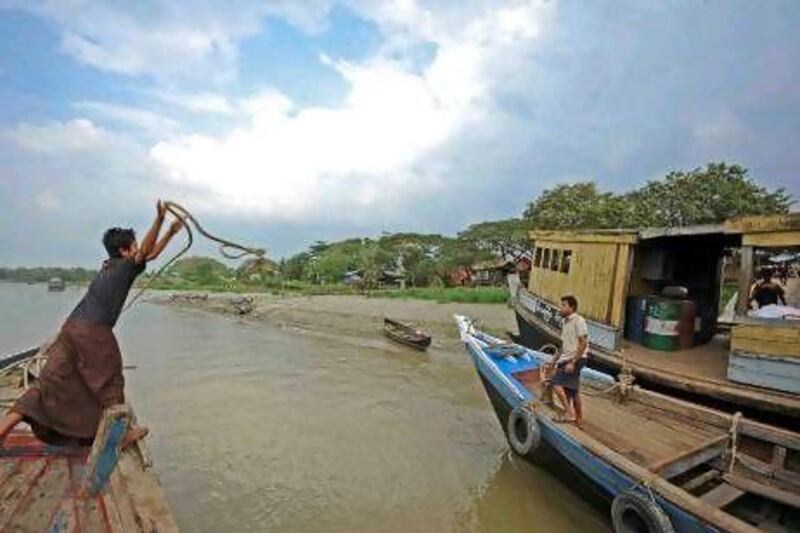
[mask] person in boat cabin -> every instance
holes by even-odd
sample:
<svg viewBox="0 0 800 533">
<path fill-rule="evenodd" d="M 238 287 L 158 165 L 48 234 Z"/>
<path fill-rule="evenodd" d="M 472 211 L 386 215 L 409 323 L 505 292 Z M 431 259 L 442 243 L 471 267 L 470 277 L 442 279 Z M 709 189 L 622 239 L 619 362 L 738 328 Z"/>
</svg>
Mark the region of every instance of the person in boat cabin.
<svg viewBox="0 0 800 533">
<path fill-rule="evenodd" d="M 582 419 L 582 408 L 580 396 L 580 373 L 585 364 L 588 354 L 588 331 L 585 319 L 577 313 L 578 307 L 578 301 L 574 296 L 566 295 L 561 298 L 559 312 L 563 320 L 561 336 L 562 350 L 553 357 L 551 365 L 555 367 L 555 373 L 551 380 L 553 390 L 565 407 L 565 414 L 557 417 L 557 421 L 581 423 Z"/>
<path fill-rule="evenodd" d="M 38 379 L 15 403 L 0 425 L 0 445 L 19 422 L 27 422 L 39 440 L 52 445 L 73 446 L 91 446 L 104 409 L 125 402 L 123 368 L 121 353 L 113 331 L 134 280 L 144 271 L 147 262 L 158 257 L 183 224 L 181 220 L 175 220 L 164 235 L 159 238 L 166 213 L 165 205 L 158 200 L 156 218 L 140 246 L 137 241 L 134 230 L 115 227 L 107 230 L 103 237 L 103 243 L 108 255 L 86 293 L 66 320 L 56 338 L 46 349 L 47 360 Z M 147 435 L 147 427 L 131 426 L 122 443 L 126 446 Z"/>
<path fill-rule="evenodd" d="M 777 305 L 780 301 L 784 306 L 787 305 L 785 296 L 785 292 L 779 284 L 773 281 L 773 271 L 769 268 L 763 268 L 760 273 L 760 281 L 752 288 L 750 302 L 755 301 L 759 309 L 768 305 Z"/>
</svg>

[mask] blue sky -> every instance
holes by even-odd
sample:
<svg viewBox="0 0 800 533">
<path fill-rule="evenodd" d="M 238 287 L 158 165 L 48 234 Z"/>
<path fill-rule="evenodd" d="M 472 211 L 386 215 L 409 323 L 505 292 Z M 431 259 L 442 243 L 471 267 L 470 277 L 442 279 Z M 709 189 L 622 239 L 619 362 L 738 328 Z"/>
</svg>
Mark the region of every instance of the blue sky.
<svg viewBox="0 0 800 533">
<path fill-rule="evenodd" d="M 690 169 L 719 159 L 742 164 L 763 184 L 800 193 L 800 3 L 789 1 L 548 2 L 503 0 L 363 0 L 139 2 L 31 1 L 0 0 L 0 265 L 65 264 L 94 265 L 102 256 L 99 237 L 109 225 L 148 226 L 156 197 L 180 200 L 219 233 L 266 246 L 275 257 L 290 254 L 315 241 L 392 231 L 455 232 L 472 222 L 519 215 L 532 197 L 554 184 L 591 179 L 610 190 L 627 190 L 675 169 Z"/>
</svg>

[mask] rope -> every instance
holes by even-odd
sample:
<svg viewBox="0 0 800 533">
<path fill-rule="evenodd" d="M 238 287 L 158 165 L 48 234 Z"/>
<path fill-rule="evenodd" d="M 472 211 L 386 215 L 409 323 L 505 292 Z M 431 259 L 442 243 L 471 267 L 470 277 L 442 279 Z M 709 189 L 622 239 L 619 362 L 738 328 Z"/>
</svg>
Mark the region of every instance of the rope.
<svg viewBox="0 0 800 533">
<path fill-rule="evenodd" d="M 733 416 L 730 431 L 729 429 L 730 437 L 730 461 L 728 467 L 727 473 L 732 474 L 737 458 L 738 434 L 738 426 L 743 413 L 737 411 Z"/>
<path fill-rule="evenodd" d="M 172 201 L 165 201 L 164 205 L 166 210 L 182 221 L 187 233 L 187 241 L 183 248 L 179 251 L 154 273 L 143 287 L 139 289 L 124 307 L 123 312 L 128 310 L 154 283 L 164 272 L 189 250 L 193 243 L 194 239 L 193 233 L 189 221 L 199 233 L 207 238 L 220 244 L 219 249 L 221 255 L 228 259 L 238 259 L 250 255 L 255 256 L 256 260 L 250 268 L 255 268 L 259 263 L 263 262 L 266 251 L 262 248 L 248 247 L 235 242 L 218 237 L 208 232 L 186 208 Z M 238 254 L 230 251 L 230 250 L 238 250 Z"/>
<path fill-rule="evenodd" d="M 264 258 L 266 251 L 262 248 L 248 247 L 235 242 L 218 237 L 208 232 L 186 208 L 172 201 L 165 201 L 164 206 L 166 210 L 182 221 L 187 233 L 187 242 L 183 247 L 151 276 L 147 283 L 139 289 L 123 308 L 122 312 L 127 311 L 145 292 L 151 288 L 156 279 L 189 250 L 193 243 L 194 237 L 189 221 L 201 235 L 220 244 L 219 251 L 226 259 L 238 259 L 250 255 L 255 256 L 256 260 L 250 268 L 255 268 Z M 19 361 L 0 370 L 0 377 L 4 376 L 21 369 L 23 373 L 23 386 L 22 393 L 29 388 L 31 371 L 35 364 L 33 376 L 37 378 L 47 358 L 46 352 L 53 340 L 44 344 L 37 353 L 29 358 Z M 0 399 L 0 405 L 16 402 L 14 398 Z M 239 250 L 234 253 L 230 250 Z"/>
</svg>

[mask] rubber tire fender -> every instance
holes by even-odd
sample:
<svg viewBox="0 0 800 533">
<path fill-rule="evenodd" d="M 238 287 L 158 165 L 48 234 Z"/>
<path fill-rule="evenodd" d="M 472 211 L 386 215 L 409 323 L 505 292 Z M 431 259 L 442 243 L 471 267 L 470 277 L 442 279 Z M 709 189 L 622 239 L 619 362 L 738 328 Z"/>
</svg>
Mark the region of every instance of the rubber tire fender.
<svg viewBox="0 0 800 533">
<path fill-rule="evenodd" d="M 645 525 L 647 533 L 675 533 L 675 530 L 668 516 L 661 506 L 649 496 L 632 490 L 628 490 L 618 494 L 613 500 L 611 508 L 611 515 L 613 527 L 616 533 L 636 533 L 641 531 L 641 527 L 634 527 Z"/>
<path fill-rule="evenodd" d="M 541 428 L 536 416 L 530 409 L 524 406 L 518 406 L 511 411 L 508 418 L 506 429 L 507 438 L 510 446 L 515 453 L 521 456 L 529 456 L 533 454 L 541 443 Z"/>
</svg>

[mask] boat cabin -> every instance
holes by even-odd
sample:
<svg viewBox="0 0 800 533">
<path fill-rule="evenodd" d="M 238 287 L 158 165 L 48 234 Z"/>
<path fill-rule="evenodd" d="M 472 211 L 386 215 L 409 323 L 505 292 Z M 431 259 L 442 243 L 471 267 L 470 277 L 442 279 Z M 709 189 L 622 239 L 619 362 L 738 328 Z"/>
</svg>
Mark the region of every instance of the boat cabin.
<svg viewBox="0 0 800 533">
<path fill-rule="evenodd" d="M 691 376 L 719 382 L 734 382 L 782 391 L 796 397 L 800 392 L 800 282 L 794 258 L 800 257 L 800 212 L 788 215 L 739 218 L 720 224 L 634 230 L 532 231 L 533 259 L 527 290 L 520 289 L 513 300 L 523 338 L 531 326 L 556 334 L 560 327 L 558 307 L 561 295 L 572 294 L 579 300 L 579 312 L 587 319 L 592 356 L 618 367 L 631 364 L 662 374 L 660 381 L 680 381 L 679 376 Z M 786 301 L 756 309 L 751 298 L 755 291 L 780 288 Z M 771 272 L 771 287 L 764 287 L 755 280 L 763 272 Z M 692 392 L 708 393 L 701 388 Z"/>
</svg>

